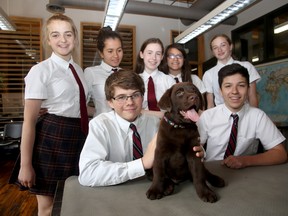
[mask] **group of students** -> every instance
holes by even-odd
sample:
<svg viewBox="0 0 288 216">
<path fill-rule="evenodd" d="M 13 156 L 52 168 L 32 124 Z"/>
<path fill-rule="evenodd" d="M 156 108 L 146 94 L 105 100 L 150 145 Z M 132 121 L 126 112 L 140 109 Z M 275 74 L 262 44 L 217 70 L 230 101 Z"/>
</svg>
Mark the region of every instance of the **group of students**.
<svg viewBox="0 0 288 216">
<path fill-rule="evenodd" d="M 58 181 L 63 180 L 72 175 L 79 175 L 79 182 L 86 186 L 115 185 L 145 175 L 145 170 L 152 168 L 159 122 L 165 111 L 149 108 L 148 91 L 149 80 L 153 79 L 157 102 L 164 92 L 177 82 L 193 82 L 203 95 L 207 94 L 208 107 L 218 106 L 206 110 L 202 113 L 198 122 L 201 143 L 206 145 L 206 160 L 222 160 L 228 141 L 232 123 L 231 112 L 239 115 L 237 146 L 234 155 L 224 159 L 223 163 L 232 168 L 243 168 L 248 166 L 284 163 L 287 159 L 287 153 L 282 143 L 285 139 L 266 114 L 257 108 L 256 81 L 260 78 L 257 72 L 251 64 L 237 61 L 231 57 L 232 45 L 230 40 L 223 35 L 215 37 L 211 43 L 211 49 L 218 61 L 217 65 L 205 73 L 202 82 L 196 75 L 192 75 L 186 52 L 180 44 L 170 44 L 165 51 L 161 41 L 156 38 L 150 38 L 144 42 L 137 57 L 136 73 L 123 70 L 119 67 L 123 56 L 123 45 L 120 35 L 108 27 L 104 27 L 100 30 L 97 42 L 97 47 L 102 60 L 100 65 L 86 68 L 83 73 L 82 69 L 73 61 L 72 52 L 78 42 L 78 33 L 73 21 L 65 15 L 54 15 L 46 21 L 46 29 L 47 41 L 53 52 L 50 58 L 32 67 L 25 79 L 25 96 L 24 117 L 21 147 L 20 168 L 17 183 L 26 188 L 36 195 L 38 203 L 38 215 L 50 215 L 53 203 L 53 199 Z M 83 115 L 80 107 L 81 91 L 87 102 L 91 97 L 95 107 L 87 107 L 88 114 L 94 117 L 89 123 L 89 131 L 87 136 L 81 129 Z M 133 160 L 133 145 L 131 124 L 135 125 L 143 147 L 143 157 Z M 257 146 L 253 144 L 256 139 L 260 140 L 266 151 L 261 154 L 256 154 Z M 204 157 L 204 150 L 200 147 L 194 147 L 198 157 Z M 39 111 L 44 108 L 48 111 L 39 116 Z M 73 70 L 77 72 L 78 78 L 73 74 Z M 81 89 L 79 80 L 83 83 Z"/>
</svg>

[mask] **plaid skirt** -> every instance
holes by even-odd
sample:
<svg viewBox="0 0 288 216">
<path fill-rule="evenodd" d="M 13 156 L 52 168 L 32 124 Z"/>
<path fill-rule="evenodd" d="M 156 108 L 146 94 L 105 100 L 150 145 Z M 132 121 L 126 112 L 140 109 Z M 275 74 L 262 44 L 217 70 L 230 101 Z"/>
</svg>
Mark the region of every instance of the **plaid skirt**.
<svg viewBox="0 0 288 216">
<path fill-rule="evenodd" d="M 82 132 L 80 119 L 63 117 L 50 114 L 46 114 L 40 118 L 36 126 L 36 134 L 33 152 L 33 165 L 36 175 L 36 184 L 31 188 L 29 188 L 30 192 L 39 195 L 54 196 L 58 181 L 64 180 L 70 176 L 75 175 L 79 175 L 79 165 L 78 165 L 80 154 L 86 138 Z M 14 166 L 14 170 L 11 176 L 10 183 L 18 184 L 18 175 L 20 167 L 20 164 Z M 19 190 L 23 190 L 22 186 Z"/>
</svg>

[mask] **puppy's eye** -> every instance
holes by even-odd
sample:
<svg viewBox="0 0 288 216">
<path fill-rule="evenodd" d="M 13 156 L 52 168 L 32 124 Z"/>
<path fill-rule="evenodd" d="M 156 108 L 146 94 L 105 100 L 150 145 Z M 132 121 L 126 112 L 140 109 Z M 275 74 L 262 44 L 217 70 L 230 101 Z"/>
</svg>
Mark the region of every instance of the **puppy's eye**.
<svg viewBox="0 0 288 216">
<path fill-rule="evenodd" d="M 176 94 L 177 97 L 179 97 L 184 95 L 184 91 L 177 91 Z"/>
</svg>

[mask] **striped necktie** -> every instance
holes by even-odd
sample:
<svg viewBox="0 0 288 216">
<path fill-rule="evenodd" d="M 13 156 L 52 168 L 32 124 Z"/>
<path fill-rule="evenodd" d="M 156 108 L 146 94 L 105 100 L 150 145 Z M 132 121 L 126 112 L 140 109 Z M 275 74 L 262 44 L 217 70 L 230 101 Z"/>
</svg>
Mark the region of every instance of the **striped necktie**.
<svg viewBox="0 0 288 216">
<path fill-rule="evenodd" d="M 224 159 L 231 155 L 233 155 L 236 147 L 237 139 L 238 124 L 239 116 L 237 114 L 233 114 L 231 115 L 233 118 L 233 122 L 232 126 L 229 140 L 227 148 L 225 152 Z"/>
<path fill-rule="evenodd" d="M 155 89 L 153 79 L 150 75 L 148 83 L 148 94 L 147 92 L 148 99 L 147 97 L 148 101 L 148 108 L 149 110 L 160 111 L 160 110 L 157 106 L 157 102 L 155 93 Z"/>
<path fill-rule="evenodd" d="M 75 69 L 72 64 L 69 64 L 69 68 L 70 68 L 77 83 L 79 87 L 80 99 L 80 106 L 81 124 L 81 128 L 82 132 L 86 135 L 88 134 L 88 116 L 86 102 L 86 98 L 84 89 L 81 81 Z"/>
<path fill-rule="evenodd" d="M 132 136 L 133 144 L 133 160 L 140 158 L 143 156 L 142 144 L 141 143 L 141 138 L 138 132 L 137 133 L 137 129 L 135 125 L 131 123 L 130 125 L 130 129 L 131 128 L 133 132 Z"/>
</svg>

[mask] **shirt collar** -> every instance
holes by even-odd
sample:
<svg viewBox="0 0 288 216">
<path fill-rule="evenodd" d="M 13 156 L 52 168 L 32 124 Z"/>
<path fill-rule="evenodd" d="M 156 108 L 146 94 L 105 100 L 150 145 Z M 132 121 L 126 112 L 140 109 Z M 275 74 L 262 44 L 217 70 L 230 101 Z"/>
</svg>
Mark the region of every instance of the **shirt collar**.
<svg viewBox="0 0 288 216">
<path fill-rule="evenodd" d="M 53 61 L 58 64 L 58 65 L 64 69 L 68 69 L 69 67 L 70 62 L 72 65 L 74 62 L 72 56 L 71 57 L 69 61 L 67 61 L 63 59 L 57 55 L 53 52 L 51 56 L 52 61 Z"/>
<path fill-rule="evenodd" d="M 111 73 L 113 68 L 115 67 L 113 67 L 112 67 L 103 61 L 101 62 L 101 66 L 106 72 Z M 120 67 L 116 67 L 119 71 Z"/>
<path fill-rule="evenodd" d="M 234 113 L 233 113 L 229 110 L 225 104 L 223 104 L 223 111 L 225 115 L 226 120 L 228 121 L 232 113 L 233 114 L 237 114 L 239 116 L 239 120 L 242 119 L 242 118 L 245 114 L 246 110 L 250 108 L 249 107 L 250 105 L 246 102 L 243 106 L 238 112 Z"/>
<path fill-rule="evenodd" d="M 157 75 L 158 73 L 158 69 L 157 69 L 151 73 L 149 73 L 144 70 L 142 74 L 143 75 L 143 79 L 144 81 L 148 80 L 150 76 L 154 79 Z"/>
<path fill-rule="evenodd" d="M 176 76 L 172 74 L 169 74 L 169 76 L 171 76 L 173 78 L 178 78 L 180 81 L 181 77 L 181 73 L 177 74 Z"/>
<path fill-rule="evenodd" d="M 222 67 L 226 65 L 229 65 L 233 63 L 234 61 L 234 60 L 231 56 L 229 60 L 228 60 L 226 64 L 223 64 L 219 61 L 217 61 L 217 65 L 221 66 Z"/>
<path fill-rule="evenodd" d="M 140 121 L 139 119 L 141 115 L 137 117 L 135 121 L 131 122 L 130 122 L 126 120 L 121 117 L 114 111 L 116 119 L 116 120 L 118 123 L 122 131 L 124 131 L 127 135 L 129 132 L 130 124 L 133 123 L 136 127 L 138 130 L 138 126 Z"/>
</svg>

